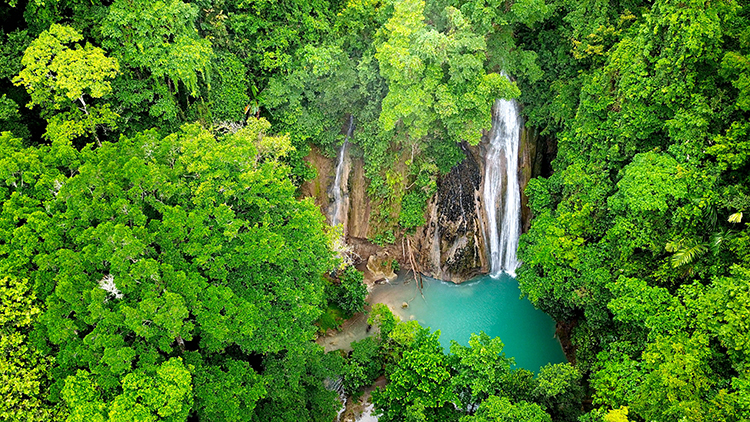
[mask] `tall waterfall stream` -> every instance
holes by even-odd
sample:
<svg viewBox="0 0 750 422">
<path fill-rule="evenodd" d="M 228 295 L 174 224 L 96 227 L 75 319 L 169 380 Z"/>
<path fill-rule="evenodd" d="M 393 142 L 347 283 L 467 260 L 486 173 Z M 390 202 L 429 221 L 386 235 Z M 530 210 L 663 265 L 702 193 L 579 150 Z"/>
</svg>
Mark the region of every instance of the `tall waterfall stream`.
<svg viewBox="0 0 750 422">
<path fill-rule="evenodd" d="M 352 134 L 354 129 L 354 122 L 353 115 L 350 115 L 349 119 L 349 123 L 345 139 L 339 152 L 338 157 L 334 183 L 332 187 L 332 191 L 334 199 L 333 208 L 333 213 L 331 219 L 331 226 L 336 226 L 343 223 L 343 220 L 347 217 L 344 203 L 346 199 L 341 187 L 341 183 L 344 171 L 346 150 L 348 146 L 348 141 Z"/>
<path fill-rule="evenodd" d="M 515 101 L 501 100 L 496 100 L 493 110 L 493 122 L 486 159 L 483 198 L 488 228 L 488 248 L 490 252 L 490 275 L 494 278 L 498 278 L 501 272 L 505 272 L 514 277 L 519 264 L 517 257 L 518 240 L 521 232 L 520 225 L 521 212 L 520 189 L 518 178 L 518 152 L 520 137 L 521 121 Z"/>
</svg>

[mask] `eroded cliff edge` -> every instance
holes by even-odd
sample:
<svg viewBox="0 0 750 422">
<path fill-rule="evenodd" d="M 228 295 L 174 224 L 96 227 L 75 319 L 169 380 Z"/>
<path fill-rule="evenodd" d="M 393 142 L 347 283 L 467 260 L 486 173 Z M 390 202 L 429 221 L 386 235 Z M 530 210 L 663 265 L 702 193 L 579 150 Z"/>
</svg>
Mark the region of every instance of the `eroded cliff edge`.
<svg viewBox="0 0 750 422">
<path fill-rule="evenodd" d="M 411 234 L 398 233 L 393 244 L 379 246 L 369 240 L 376 234 L 370 219 L 371 201 L 367 194 L 369 182 L 366 177 L 362 158 L 346 155 L 342 186 L 345 192 L 347 215 L 343 229 L 347 244 L 351 246 L 361 269 L 366 270 L 366 277 L 372 280 L 392 275 L 391 269 L 395 260 L 401 268 L 410 269 L 409 245 L 420 271 L 427 276 L 459 283 L 489 271 L 486 241 L 486 218 L 482 204 L 483 179 L 487 140 L 486 135 L 478 146 L 460 145 L 466 158 L 447 174 L 437 179 L 437 191 L 429 201 L 425 213 L 426 223 Z M 555 149 L 552 143 L 533 128 L 522 131 L 518 155 L 518 178 L 522 193 L 522 230 L 527 231 L 532 217 L 528 206 L 528 199 L 523 192 L 532 177 L 549 175 Z M 327 157 L 314 147 L 306 160 L 316 170 L 317 176 L 300 187 L 301 195 L 314 198 L 315 203 L 330 220 L 333 201 L 331 189 L 335 176 L 336 158 Z"/>
</svg>

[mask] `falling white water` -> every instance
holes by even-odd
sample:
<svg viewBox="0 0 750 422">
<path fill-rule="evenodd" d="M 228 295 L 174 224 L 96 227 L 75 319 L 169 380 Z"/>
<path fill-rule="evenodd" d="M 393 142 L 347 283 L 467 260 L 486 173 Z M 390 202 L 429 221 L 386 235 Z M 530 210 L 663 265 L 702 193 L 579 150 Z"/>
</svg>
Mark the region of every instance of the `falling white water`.
<svg viewBox="0 0 750 422">
<path fill-rule="evenodd" d="M 356 422 L 378 422 L 378 415 L 373 414 L 374 410 L 374 406 L 371 402 L 365 405 L 362 413 L 356 420 Z"/>
<path fill-rule="evenodd" d="M 490 252 L 490 275 L 497 278 L 503 271 L 514 277 L 518 267 L 517 250 L 520 233 L 520 188 L 517 175 L 518 165 L 518 150 L 520 138 L 521 121 L 515 101 L 496 100 L 493 110 L 493 120 L 486 160 L 483 200 L 487 217 L 489 237 L 488 247 Z M 497 224 L 500 216 L 502 218 L 501 225 Z M 504 198 L 500 197 L 504 191 Z"/>
<path fill-rule="evenodd" d="M 346 402 L 347 398 L 344 392 L 343 391 L 339 393 L 339 400 L 341 403 L 341 408 L 338 410 L 335 422 L 340 422 L 342 414 L 346 411 Z"/>
<path fill-rule="evenodd" d="M 343 220 L 346 216 L 344 210 L 345 195 L 342 191 L 341 186 L 342 176 L 344 172 L 344 165 L 346 150 L 348 145 L 348 141 L 354 129 L 353 120 L 353 115 L 350 115 L 349 120 L 349 124 L 345 140 L 339 152 L 338 161 L 336 169 L 334 184 L 332 188 L 332 192 L 334 197 L 333 210 L 333 214 L 331 220 L 331 226 L 335 226 L 342 224 Z"/>
<path fill-rule="evenodd" d="M 337 413 L 336 422 L 339 422 L 342 415 L 346 409 L 346 396 L 343 385 L 343 377 L 337 377 L 333 378 L 328 378 L 324 380 L 324 385 L 326 389 L 337 392 L 339 395 L 339 400 L 341 403 L 341 407 Z"/>
</svg>

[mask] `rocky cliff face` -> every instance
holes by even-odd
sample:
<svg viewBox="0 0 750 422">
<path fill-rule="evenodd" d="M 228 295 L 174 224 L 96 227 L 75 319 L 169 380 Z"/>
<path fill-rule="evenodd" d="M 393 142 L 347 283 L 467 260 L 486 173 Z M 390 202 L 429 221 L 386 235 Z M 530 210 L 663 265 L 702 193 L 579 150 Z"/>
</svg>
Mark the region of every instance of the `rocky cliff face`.
<svg viewBox="0 0 750 422">
<path fill-rule="evenodd" d="M 339 205 L 343 218 L 343 234 L 354 255 L 355 261 L 366 274 L 367 281 L 373 282 L 387 278 L 395 278 L 391 269 L 393 261 L 398 261 L 402 266 L 409 267 L 401 245 L 402 238 L 396 244 L 381 247 L 368 241 L 371 234 L 370 216 L 371 202 L 367 194 L 369 182 L 365 177 L 364 165 L 362 157 L 351 157 L 351 153 L 344 156 L 341 184 L 343 203 Z M 318 148 L 313 147 L 310 154 L 304 159 L 310 166 L 316 169 L 316 177 L 303 183 L 300 188 L 301 197 L 312 197 L 315 203 L 326 217 L 330 225 L 335 209 L 333 189 L 337 162 L 335 157 L 330 158 L 323 155 Z"/>
<path fill-rule="evenodd" d="M 328 214 L 328 210 L 332 201 L 328 193 L 335 177 L 335 159 L 329 158 L 323 155 L 317 147 L 313 147 L 310 153 L 304 160 L 312 167 L 316 170 L 316 177 L 303 183 L 300 187 L 300 192 L 302 197 L 309 197 L 313 198 L 316 205 L 320 208 L 322 213 L 328 217 L 330 223 L 330 217 Z"/>
<path fill-rule="evenodd" d="M 484 167 L 487 139 L 483 140 L 478 147 L 462 146 L 467 158 L 452 170 L 447 176 L 438 181 L 439 185 L 438 192 L 430 201 L 427 212 L 427 224 L 417 231 L 415 238 L 419 253 L 419 264 L 424 274 L 440 279 L 459 283 L 489 271 L 488 255 L 486 243 L 487 233 L 486 217 L 482 201 Z M 521 191 L 522 211 L 522 229 L 525 233 L 530 226 L 531 214 L 528 204 L 528 197 L 523 193 L 531 178 L 542 175 L 549 176 L 550 162 L 555 148 L 544 138 L 540 137 L 536 128 L 522 129 L 518 155 L 519 162 L 518 178 Z"/>
<path fill-rule="evenodd" d="M 416 259 L 423 273 L 432 277 L 455 282 L 463 282 L 477 275 L 488 271 L 481 200 L 482 169 L 478 157 L 478 148 L 469 148 L 466 144 L 462 145 L 466 158 L 439 181 L 437 194 L 429 201 L 427 224 L 416 232 L 414 239 Z"/>
<path fill-rule="evenodd" d="M 485 141 L 477 147 L 461 144 L 466 158 L 446 175 L 439 180 L 437 194 L 429 201 L 426 213 L 427 223 L 412 235 L 408 236 L 417 264 L 425 275 L 459 283 L 489 271 L 486 241 L 486 218 L 481 201 L 484 179 Z M 367 194 L 368 181 L 364 175 L 363 159 L 346 157 L 346 166 L 341 184 L 347 199 L 347 210 L 344 227 L 347 242 L 358 256 L 363 268 L 373 255 L 380 261 L 387 262 L 398 261 L 402 268 L 410 268 L 406 238 L 397 238 L 395 244 L 380 247 L 366 240 L 373 235 L 370 222 L 371 202 Z M 522 193 L 532 177 L 550 175 L 550 160 L 554 155 L 554 146 L 534 129 L 523 129 L 521 136 L 518 177 Z M 303 184 L 301 188 L 302 195 L 312 197 L 330 222 L 333 199 L 331 189 L 335 176 L 336 159 L 323 156 L 315 147 L 306 159 L 317 171 L 317 177 Z M 528 230 L 531 216 L 526 195 L 522 195 L 522 227 L 524 232 Z M 383 276 L 374 273 L 368 275 L 374 279 Z"/>
<path fill-rule="evenodd" d="M 340 215 L 344 216 L 343 227 L 345 236 L 350 235 L 356 237 L 367 237 L 369 214 L 369 201 L 366 194 L 367 183 L 364 179 L 364 172 L 362 159 L 352 159 L 347 152 L 342 162 L 342 174 L 340 184 L 343 199 L 338 206 Z M 316 169 L 316 177 L 303 183 L 300 188 L 301 197 L 312 197 L 315 203 L 326 217 L 330 225 L 337 206 L 334 200 L 333 188 L 337 163 L 335 158 L 330 158 L 323 155 L 318 148 L 313 147 L 310 153 L 305 159 L 310 166 Z"/>
<path fill-rule="evenodd" d="M 350 238 L 367 239 L 370 232 L 369 217 L 370 219 L 371 206 L 367 191 L 369 183 L 365 176 L 364 163 L 362 158 L 354 158 L 351 164 L 351 171 L 348 176 L 349 196 L 349 212 L 347 224 L 347 233 Z"/>
</svg>

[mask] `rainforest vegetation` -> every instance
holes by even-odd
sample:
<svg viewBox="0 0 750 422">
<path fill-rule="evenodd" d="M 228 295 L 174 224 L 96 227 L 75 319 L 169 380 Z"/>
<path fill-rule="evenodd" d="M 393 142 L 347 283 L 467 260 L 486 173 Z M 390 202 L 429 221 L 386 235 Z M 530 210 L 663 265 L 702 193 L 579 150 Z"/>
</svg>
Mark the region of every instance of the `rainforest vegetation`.
<svg viewBox="0 0 750 422">
<path fill-rule="evenodd" d="M 323 382 L 341 376 L 348 394 L 357 395 L 383 373 L 390 382 L 372 396 L 381 421 L 737 421 L 750 419 L 750 233 L 747 229 L 750 193 L 750 5 L 744 0 L 278 0 L 106 0 L 2 0 L 0 14 L 0 421 L 333 421 L 341 404 Z M 298 187 L 315 173 L 302 159 L 314 148 L 332 156 L 343 140 L 342 127 L 354 116 L 353 152 L 364 159 L 377 243 L 385 244 L 425 223 L 425 207 L 441 177 L 463 158 L 459 143 L 478 144 L 491 123 L 491 105 L 496 98 L 517 98 L 527 123 L 556 151 L 549 175 L 533 179 L 526 188 L 534 220 L 521 240 L 518 278 L 522 291 L 538 307 L 570 329 L 575 361 L 531 371 L 514 367 L 501 342 L 480 333 L 445 354 L 435 333 L 412 322 L 401 322 L 380 305 L 368 315 L 378 334 L 354 344 L 351 354 L 327 353 L 311 340 L 332 309 L 345 317 L 364 309 L 363 276 L 341 260 L 339 236 L 311 200 L 300 198 Z"/>
</svg>

